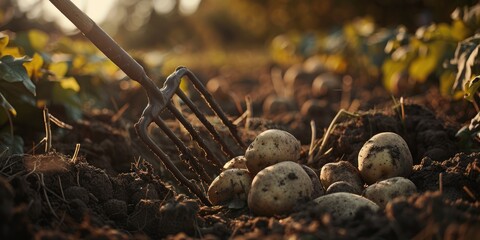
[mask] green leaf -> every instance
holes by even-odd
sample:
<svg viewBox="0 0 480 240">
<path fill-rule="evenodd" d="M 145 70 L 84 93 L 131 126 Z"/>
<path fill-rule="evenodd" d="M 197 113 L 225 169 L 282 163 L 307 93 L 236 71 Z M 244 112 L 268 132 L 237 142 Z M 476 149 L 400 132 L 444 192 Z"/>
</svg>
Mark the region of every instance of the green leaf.
<svg viewBox="0 0 480 240">
<path fill-rule="evenodd" d="M 19 136 L 15 135 L 12 135 L 8 128 L 4 128 L 0 133 L 0 157 L 4 157 L 16 154 L 23 154 L 23 147 L 24 143 L 23 139 Z"/>
<path fill-rule="evenodd" d="M 16 111 L 13 107 L 7 100 L 3 95 L 4 94 L 0 93 L 0 106 L 7 110 L 8 112 L 14 116 L 17 114 Z"/>
<path fill-rule="evenodd" d="M 69 88 L 65 88 L 65 87 L 62 83 L 57 81 L 53 83 L 51 101 L 52 99 L 52 103 L 64 106 L 67 113 L 71 119 L 77 120 L 82 117 L 82 109 L 81 111 L 82 103 L 80 97 L 76 91 Z"/>
<path fill-rule="evenodd" d="M 7 55 L 0 58 L 0 79 L 10 83 L 21 82 L 25 86 L 28 91 L 34 95 L 36 95 L 35 85 L 29 77 L 27 72 L 22 63 L 30 61 L 27 57 L 19 58 L 15 58 L 9 55 Z"/>
<path fill-rule="evenodd" d="M 467 83 L 467 84 L 464 97 L 468 100 L 473 102 L 474 100 L 475 93 L 477 92 L 480 86 L 480 76 L 477 76 Z"/>
</svg>

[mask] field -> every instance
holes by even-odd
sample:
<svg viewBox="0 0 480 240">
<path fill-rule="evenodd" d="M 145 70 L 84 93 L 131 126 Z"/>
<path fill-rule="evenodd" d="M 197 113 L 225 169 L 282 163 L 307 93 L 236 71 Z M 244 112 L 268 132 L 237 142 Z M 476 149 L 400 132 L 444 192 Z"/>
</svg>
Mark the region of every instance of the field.
<svg viewBox="0 0 480 240">
<path fill-rule="evenodd" d="M 394 132 L 404 139 L 412 156 L 412 168 L 406 177 L 416 186 L 415 193 L 401 194 L 376 210 L 361 208 L 347 219 L 337 218 L 311 200 L 326 193 L 327 187 L 321 186 L 317 196 L 309 195 L 287 211 L 267 216 L 251 211 L 246 200 L 210 204 L 188 189 L 143 141 L 135 127 L 149 101 L 143 88 L 126 76 L 82 36 L 66 37 L 33 30 L 25 32 L 3 31 L 0 37 L 0 90 L 2 113 L 0 139 L 0 239 L 478 239 L 480 235 L 480 168 L 477 69 L 478 37 L 468 21 L 460 32 L 455 23 L 425 27 L 423 35 L 379 28 L 364 30 L 371 22 L 367 19 L 352 21 L 342 29 L 341 34 L 315 35 L 315 50 L 303 55 L 298 52 L 312 36 L 308 34 L 278 36 L 270 41 L 268 47 L 221 49 L 170 53 L 146 51 L 133 54 L 159 89 L 178 65 L 186 66 L 195 74 L 234 125 L 242 144 L 235 143 L 233 136 L 210 108 L 193 83 L 185 77 L 177 88 L 193 101 L 227 144 L 222 148 L 183 99 L 166 99 L 196 130 L 204 144 L 199 143 L 177 119 L 172 109 L 158 112 L 166 126 L 177 136 L 191 154 L 182 152 L 155 123 L 146 128 L 146 132 L 172 163 L 202 194 L 206 194 L 210 181 L 222 171 L 222 165 L 235 156 L 243 155 L 256 136 L 270 128 L 290 132 L 301 144 L 299 158 L 289 160 L 309 167 L 318 175 L 326 164 L 345 160 L 357 169 L 360 150 L 371 137 L 381 132 Z M 457 49 L 457 42 L 470 43 L 476 50 Z M 343 42 L 342 46 L 330 46 L 327 39 Z M 386 50 L 387 43 L 395 46 Z M 208 180 L 201 178 L 204 171 Z M 428 54 L 421 54 L 425 47 Z"/>
</svg>

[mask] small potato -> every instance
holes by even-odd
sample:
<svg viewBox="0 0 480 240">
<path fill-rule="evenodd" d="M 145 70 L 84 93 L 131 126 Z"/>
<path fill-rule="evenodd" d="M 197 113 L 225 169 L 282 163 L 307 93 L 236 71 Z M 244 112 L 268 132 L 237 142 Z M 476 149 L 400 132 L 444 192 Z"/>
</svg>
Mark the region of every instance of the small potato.
<svg viewBox="0 0 480 240">
<path fill-rule="evenodd" d="M 284 113 L 296 110 L 297 109 L 295 101 L 289 98 L 281 97 L 275 95 L 271 95 L 265 99 L 263 106 L 263 113 L 268 114 L 277 114 Z"/>
<path fill-rule="evenodd" d="M 318 97 L 323 97 L 329 94 L 336 93 L 338 89 L 341 89 L 341 81 L 340 77 L 331 73 L 327 72 L 328 73 L 323 73 L 317 76 L 314 80 L 312 84 L 312 92 L 313 96 Z"/>
<path fill-rule="evenodd" d="M 357 168 L 354 167 L 350 162 L 346 161 L 337 161 L 339 162 L 328 163 L 323 166 L 320 172 L 320 180 L 322 184 L 326 189 L 332 184 L 339 181 L 344 181 L 350 183 L 351 186 L 357 188 L 357 192 L 362 192 L 364 183 Z"/>
<path fill-rule="evenodd" d="M 317 174 L 316 173 L 313 169 L 305 165 L 301 165 L 302 167 L 310 178 L 312 182 L 313 189 L 312 193 L 311 198 L 314 199 L 325 194 L 325 192 Z"/>
<path fill-rule="evenodd" d="M 246 158 L 242 155 L 240 156 L 235 157 L 228 161 L 224 164 L 223 169 L 230 169 L 234 168 L 241 169 L 247 169 L 246 164 Z"/>
<path fill-rule="evenodd" d="M 392 132 L 384 132 L 375 135 L 364 144 L 361 149 L 358 156 L 358 168 L 362 177 L 367 184 L 371 184 L 381 180 L 399 176 L 407 177 L 411 174 L 413 166 L 412 156 L 407 144 L 403 138 L 397 134 Z"/>
<path fill-rule="evenodd" d="M 274 164 L 285 161 L 296 161 L 300 156 L 301 145 L 299 141 L 291 134 L 285 131 L 276 129 L 270 129 L 259 134 L 249 146 L 245 153 L 246 165 L 250 173 L 254 175 L 263 169 Z"/>
<path fill-rule="evenodd" d="M 326 194 L 330 194 L 338 192 L 344 192 L 351 193 L 355 194 L 360 195 L 361 193 L 360 189 L 356 186 L 354 186 L 350 183 L 345 181 L 339 181 L 332 184 L 327 188 L 326 193 Z"/>
<path fill-rule="evenodd" d="M 393 177 L 395 178 L 390 178 L 376 183 L 367 187 L 365 190 L 363 195 L 367 198 L 378 204 L 380 207 L 384 208 L 390 200 L 392 200 L 397 197 L 402 196 L 408 196 L 413 194 L 417 192 L 417 189 L 415 185 L 411 180 L 401 177 Z"/>
<path fill-rule="evenodd" d="M 236 199 L 245 201 L 247 197 L 251 185 L 252 179 L 248 171 L 244 169 L 236 169 L 228 169 L 224 171 L 218 176 L 213 180 L 209 187 L 207 192 L 208 198 L 213 205 L 224 204 Z"/>
<path fill-rule="evenodd" d="M 366 198 L 355 194 L 343 192 L 338 192 L 336 193 L 328 194 L 320 197 L 313 200 L 324 213 L 329 213 L 332 218 L 344 221 L 352 220 L 355 216 L 359 209 L 364 208 L 368 208 L 374 211 L 380 210 L 377 204 Z"/>
<path fill-rule="evenodd" d="M 262 170 L 254 177 L 248 197 L 248 205 L 251 211 L 258 215 L 269 216 L 277 214 L 282 214 L 290 212 L 297 204 L 310 200 L 313 188 L 310 178 L 300 164 L 289 161 L 284 161 L 268 167 Z"/>
</svg>

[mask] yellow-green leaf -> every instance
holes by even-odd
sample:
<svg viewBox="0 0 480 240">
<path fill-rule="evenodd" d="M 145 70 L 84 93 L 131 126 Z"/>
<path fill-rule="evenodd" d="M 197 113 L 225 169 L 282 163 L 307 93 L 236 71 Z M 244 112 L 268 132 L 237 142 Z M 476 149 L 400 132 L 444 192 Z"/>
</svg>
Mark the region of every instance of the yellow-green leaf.
<svg viewBox="0 0 480 240">
<path fill-rule="evenodd" d="M 383 83 L 386 89 L 391 92 L 395 92 L 397 90 L 397 86 L 399 77 L 398 77 L 406 68 L 406 63 L 401 61 L 395 61 L 391 59 L 387 59 L 383 64 L 382 66 L 383 78 Z"/>
<path fill-rule="evenodd" d="M 41 31 L 37 30 L 32 30 L 28 32 L 28 37 L 31 47 L 35 50 L 40 51 L 44 50 L 49 40 L 49 36 L 45 33 Z"/>
<path fill-rule="evenodd" d="M 49 69 L 50 72 L 54 73 L 57 78 L 63 78 L 66 74 L 68 70 L 68 64 L 65 62 L 58 62 L 54 63 L 51 63 L 48 69 Z"/>
<path fill-rule="evenodd" d="M 80 87 L 78 83 L 74 77 L 69 77 L 60 80 L 60 86 L 64 89 L 68 89 L 72 90 L 76 92 L 78 92 L 80 91 Z"/>
<path fill-rule="evenodd" d="M 434 72 L 439 66 L 442 60 L 446 46 L 446 42 L 442 40 L 438 40 L 431 42 L 428 46 L 427 51 L 423 52 L 419 51 L 419 56 L 412 61 L 408 69 L 410 77 L 421 83 L 425 82 L 430 74 Z"/>
<path fill-rule="evenodd" d="M 44 61 L 40 54 L 36 53 L 35 53 L 32 58 L 30 62 L 24 62 L 23 65 L 27 71 L 27 72 L 31 79 L 38 79 L 40 78 L 42 74 L 41 72 L 41 68 L 43 65 Z"/>
<path fill-rule="evenodd" d="M 2 56 L 9 55 L 10 55 L 16 58 L 20 58 L 24 56 L 26 54 L 22 54 L 22 51 L 17 47 L 7 47 L 3 49 L 1 54 Z"/>
<path fill-rule="evenodd" d="M 469 81 L 467 89 L 465 90 L 465 94 L 464 96 L 467 100 L 472 102 L 474 101 L 474 97 L 477 92 L 480 86 L 480 77 L 478 76 Z"/>
<path fill-rule="evenodd" d="M 4 54 L 1 54 L 8 44 L 9 40 L 9 39 L 8 35 L 0 34 L 0 56 Z"/>
</svg>

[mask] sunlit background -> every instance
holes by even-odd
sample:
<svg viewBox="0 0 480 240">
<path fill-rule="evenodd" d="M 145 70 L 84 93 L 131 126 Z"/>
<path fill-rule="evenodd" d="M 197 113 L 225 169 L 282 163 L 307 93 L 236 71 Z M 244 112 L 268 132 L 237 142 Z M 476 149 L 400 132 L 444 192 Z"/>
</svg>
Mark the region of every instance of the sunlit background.
<svg viewBox="0 0 480 240">
<path fill-rule="evenodd" d="M 26 12 L 28 17 L 33 19 L 43 17 L 45 20 L 55 22 L 66 32 L 70 32 L 75 30 L 75 26 L 68 21 L 48 0 L 18 0 L 18 5 L 20 10 Z M 101 24 L 106 20 L 107 16 L 111 13 L 113 8 L 120 1 L 116 0 L 71 0 L 73 2 L 96 22 Z M 138 1 L 138 10 L 134 11 L 132 14 L 137 16 L 137 20 L 134 24 L 139 28 L 144 22 L 141 16 L 150 16 L 147 12 L 153 9 L 160 14 L 166 14 L 173 10 L 175 6 L 175 0 L 154 0 L 150 1 Z M 201 0 L 179 0 L 179 9 L 182 14 L 188 15 L 194 13 L 197 9 Z M 118 17 L 125 17 L 126 13 L 125 11 L 120 15 L 115 15 Z"/>
</svg>

